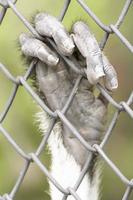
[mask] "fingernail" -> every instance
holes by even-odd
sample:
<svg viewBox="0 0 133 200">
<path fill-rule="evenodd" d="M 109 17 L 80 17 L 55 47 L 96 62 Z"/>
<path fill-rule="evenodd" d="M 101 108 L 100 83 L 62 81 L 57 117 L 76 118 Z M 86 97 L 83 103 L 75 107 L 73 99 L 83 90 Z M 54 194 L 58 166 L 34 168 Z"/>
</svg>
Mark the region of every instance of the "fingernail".
<svg viewBox="0 0 133 200">
<path fill-rule="evenodd" d="M 96 65 L 96 67 L 94 69 L 97 79 L 98 78 L 105 76 L 105 74 L 102 68 L 102 66 Z"/>
<path fill-rule="evenodd" d="M 41 60 L 49 65 L 57 65 L 57 64 L 59 60 L 59 59 L 56 55 L 52 55 L 50 50 L 50 53 L 47 48 L 46 50 L 44 47 L 40 47 L 37 51 L 37 57 Z"/>
<path fill-rule="evenodd" d="M 87 66 L 86 73 L 87 74 L 87 78 L 90 84 L 95 85 L 98 81 L 99 79 L 96 75 L 96 74 L 91 66 Z"/>
<path fill-rule="evenodd" d="M 110 82 L 110 89 L 113 90 L 117 89 L 118 87 L 118 82 L 116 77 L 113 77 L 111 81 Z"/>
<path fill-rule="evenodd" d="M 57 65 L 58 61 L 59 63 L 59 58 L 55 57 L 57 56 L 49 55 L 48 58 L 48 63 L 51 65 Z"/>
<path fill-rule="evenodd" d="M 64 40 L 62 44 L 64 48 L 66 53 L 71 54 L 73 53 L 75 45 L 74 47 L 74 45 L 72 39 L 68 38 Z"/>
<path fill-rule="evenodd" d="M 22 33 L 21 35 L 20 33 L 19 40 L 20 44 L 23 45 L 26 41 L 28 36 L 24 33 Z"/>
<path fill-rule="evenodd" d="M 103 70 L 101 65 L 96 65 L 95 61 L 94 61 L 92 56 L 90 55 L 89 55 L 86 60 L 87 64 L 87 68 L 86 73 L 87 71 L 87 77 L 89 81 L 92 85 L 95 85 L 101 77 L 105 76 L 105 74 Z"/>
<path fill-rule="evenodd" d="M 102 55 L 103 57 L 104 70 L 106 75 L 106 80 L 105 84 L 106 88 L 110 90 L 114 90 L 118 88 L 118 83 L 117 74 L 114 67 L 112 66 L 105 55 L 104 54 Z"/>
</svg>

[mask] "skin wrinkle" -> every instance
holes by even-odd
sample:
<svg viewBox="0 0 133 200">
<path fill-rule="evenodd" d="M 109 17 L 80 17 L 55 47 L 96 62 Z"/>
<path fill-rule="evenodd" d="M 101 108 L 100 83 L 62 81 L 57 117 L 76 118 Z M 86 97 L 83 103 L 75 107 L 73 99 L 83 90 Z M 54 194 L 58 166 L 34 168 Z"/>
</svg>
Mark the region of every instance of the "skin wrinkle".
<svg viewBox="0 0 133 200">
<path fill-rule="evenodd" d="M 88 151 L 72 133 L 67 126 L 58 119 L 49 138 L 48 143 L 50 149 L 53 155 L 52 161 L 51 172 L 56 179 L 61 182 L 64 187 L 72 187 L 79 175 L 87 159 L 90 159 L 88 171 L 84 179 L 82 186 L 79 187 L 79 194 L 85 197 L 84 200 L 98 200 L 99 171 L 98 173 L 99 165 L 98 155 Z M 84 139 L 91 145 L 100 143 L 103 134 L 107 116 L 107 106 L 108 104 L 106 100 L 100 93 L 96 98 L 94 94 L 94 88 L 95 84 L 90 84 L 86 78 L 82 77 L 76 93 L 70 107 L 65 114 L 66 117 L 79 132 Z M 33 75 L 32 73 L 33 81 L 33 86 L 35 86 L 37 92 L 41 98 L 53 111 L 58 110 L 62 110 L 70 94 L 78 75 L 60 58 L 58 62 L 55 66 L 49 66 L 43 61 L 38 60 Z M 36 18 L 35 22 L 39 31 L 43 32 L 43 30 L 39 23 L 43 26 L 49 26 L 47 32 L 55 30 L 55 34 L 51 35 L 56 35 L 57 39 L 51 38 L 58 42 L 57 46 L 59 49 L 63 49 L 63 54 L 68 55 L 78 63 L 85 69 L 88 61 L 89 55 L 87 51 L 88 46 L 84 42 L 85 49 L 80 49 L 76 46 L 74 50 L 67 52 L 67 46 L 59 46 L 63 44 L 62 35 L 67 39 L 68 34 L 62 25 L 58 22 L 56 18 L 43 14 L 39 14 Z M 86 37 L 81 35 L 79 25 L 82 24 L 82 28 L 83 34 L 85 29 L 87 29 L 87 25 L 80 21 L 76 25 L 77 30 L 73 30 L 79 32 L 78 38 L 79 46 L 82 44 L 82 40 L 85 41 Z M 46 129 L 50 121 L 50 118 L 44 114 L 40 116 L 40 125 L 43 132 L 45 135 Z M 57 189 L 52 186 L 50 181 L 51 195 L 52 200 L 62 200 L 61 195 Z M 117 81 L 117 77 L 113 67 L 108 61 L 108 68 L 109 68 L 106 81 L 111 81 L 114 74 Z M 89 28 L 85 33 L 88 33 L 89 38 L 93 47 L 100 54 L 99 46 L 97 50 L 97 44 L 95 39 L 90 32 Z M 23 45 L 27 45 L 26 48 L 28 48 L 29 39 L 22 41 L 26 38 L 21 37 L 21 49 L 26 56 L 29 57 L 27 53 L 29 51 L 23 49 Z M 35 41 L 35 37 L 30 37 L 32 44 L 29 45 L 36 47 L 35 49 L 29 48 L 33 55 L 37 49 L 36 44 L 42 45 L 39 41 Z M 91 54 L 92 63 L 95 63 L 95 55 Z M 68 172 L 61 174 L 66 166 L 68 166 Z M 43 16 L 48 17 L 49 21 L 42 21 L 44 20 Z M 96 58 L 99 63 L 102 70 L 101 60 Z M 54 25 L 53 21 L 58 26 L 53 28 L 50 24 Z M 46 44 L 53 52 L 53 49 L 47 42 Z M 81 50 L 86 50 L 85 57 Z M 70 179 L 74 177 L 69 177 L 73 173 L 75 180 Z M 73 44 L 73 39 L 69 37 L 71 44 Z M 108 82 L 109 88 L 113 86 Z M 62 176 L 63 176 L 66 181 L 62 180 Z M 61 33 L 57 30 L 61 28 Z M 62 162 L 66 163 L 65 167 Z M 54 55 L 58 56 L 54 51 Z M 96 77 L 97 74 L 92 73 Z M 74 172 L 70 172 L 73 168 Z M 74 198 L 68 197 L 70 200 Z M 73 58 L 71 55 L 73 51 Z M 35 55 L 38 56 L 38 52 Z M 90 74 L 86 75 L 90 77 Z M 83 194 L 85 189 L 85 195 Z M 89 198 L 88 193 L 91 197 Z"/>
<path fill-rule="evenodd" d="M 104 123 L 103 119 L 96 124 L 96 121 L 94 121 L 94 125 L 90 125 L 89 119 L 93 114 L 95 118 L 95 111 L 100 117 L 101 113 L 101 109 L 100 111 L 100 115 L 97 113 L 100 105 L 102 107 L 103 111 L 102 110 L 103 113 L 101 117 L 105 116 L 106 109 L 104 105 L 92 95 L 92 93 L 88 91 L 88 96 L 86 96 L 86 91 L 79 89 L 79 90 L 75 96 L 75 97 L 70 108 L 67 113 L 66 116 L 70 121 L 77 129 L 78 131 L 83 125 L 85 130 L 86 131 L 81 130 L 81 134 L 84 138 L 87 141 L 91 144 L 97 140 L 98 139 L 99 141 L 100 136 L 99 132 L 101 132 L 100 127 L 101 127 L 101 123 Z M 56 86 L 56 81 L 57 85 L 61 87 L 59 88 L 58 86 L 58 91 L 57 92 L 56 90 L 54 94 L 51 94 L 51 90 L 52 84 L 49 84 L 49 77 L 48 79 L 46 74 L 41 79 L 40 76 L 39 69 L 44 71 L 45 73 L 45 65 L 41 63 L 40 61 L 40 66 L 37 66 L 36 73 L 38 73 L 37 78 L 39 83 L 39 87 L 42 88 L 43 91 L 50 106 L 53 110 L 57 109 L 61 109 L 68 97 L 71 90 L 72 86 L 68 79 L 66 79 L 67 77 L 67 70 L 64 70 L 64 66 L 63 65 L 62 73 L 58 73 L 58 76 L 54 74 L 57 77 L 52 80 L 55 88 Z M 83 166 L 87 157 L 90 153 L 84 148 L 78 140 L 77 138 L 71 138 L 71 134 L 67 127 L 65 125 L 61 125 L 63 126 L 63 130 L 62 132 L 64 144 L 68 152 L 72 154 L 74 157 L 77 163 Z M 58 84 L 57 80 L 56 79 L 62 83 L 66 80 L 67 84 L 65 82 L 65 86 L 63 86 L 64 90 L 61 89 L 63 84 Z M 93 126 L 95 127 L 95 124 L 97 128 L 100 128 L 97 132 L 98 134 L 99 135 L 95 134 L 95 128 L 93 128 Z M 99 106 L 95 106 L 95 101 L 97 101 L 99 105 Z M 54 69 L 50 69 L 50 72 L 54 73 Z M 86 82 L 85 81 L 81 81 L 81 85 Z M 95 138 L 90 140 L 91 135 Z M 61 100 L 59 93 L 63 93 L 61 95 Z M 91 134 L 89 132 L 91 126 Z M 43 72 L 41 70 L 41 77 Z M 83 113 L 83 116 L 81 116 L 81 112 Z M 79 104 L 82 102 L 84 105 Z M 64 73 L 64 75 L 61 74 Z M 43 65 L 42 67 L 41 64 Z M 65 94 L 67 93 L 68 95 Z M 87 118 L 88 120 L 85 119 Z"/>
</svg>

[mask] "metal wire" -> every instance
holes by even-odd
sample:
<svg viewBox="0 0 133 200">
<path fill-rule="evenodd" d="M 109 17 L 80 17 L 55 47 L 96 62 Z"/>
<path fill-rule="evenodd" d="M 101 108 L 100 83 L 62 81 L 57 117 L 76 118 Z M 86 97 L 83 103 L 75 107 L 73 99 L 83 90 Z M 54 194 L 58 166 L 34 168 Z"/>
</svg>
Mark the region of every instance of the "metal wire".
<svg viewBox="0 0 133 200">
<path fill-rule="evenodd" d="M 104 137 L 100 145 L 96 144 L 91 146 L 85 141 L 76 128 L 70 122 L 66 117 L 65 114 L 70 107 L 82 77 L 86 76 L 85 72 L 77 68 L 73 58 L 69 59 L 61 55 L 60 55 L 63 59 L 71 68 L 74 71 L 79 75 L 72 90 L 68 99 L 62 110 L 57 110 L 54 112 L 45 104 L 33 90 L 27 82 L 27 78 L 28 79 L 37 61 L 36 59 L 32 60 L 31 64 L 28 69 L 23 76 L 14 77 L 8 69 L 9 68 L 0 63 L 0 70 L 5 76 L 13 85 L 13 89 L 10 95 L 0 116 L 0 133 L 6 138 L 9 143 L 19 155 L 21 157 L 26 161 L 19 176 L 11 191 L 6 194 L 0 195 L 0 200 L 15 200 L 16 194 L 20 188 L 27 172 L 31 163 L 34 162 L 40 169 L 43 173 L 55 186 L 58 190 L 64 194 L 63 200 L 67 199 L 68 195 L 72 195 L 75 200 L 81 200 L 82 197 L 79 197 L 76 191 L 80 185 L 88 169 L 89 160 L 87 160 L 83 168 L 79 177 L 75 182 L 75 185 L 72 189 L 71 185 L 66 189 L 61 186 L 54 178 L 44 164 L 43 165 L 39 159 L 40 155 L 44 149 L 51 132 L 56 122 L 58 116 L 66 125 L 71 131 L 74 135 L 81 143 L 87 150 L 95 152 L 99 154 L 100 156 L 114 172 L 125 185 L 127 189 L 123 195 L 122 200 L 128 200 L 131 193 L 133 189 L 133 180 L 127 178 L 108 156 L 104 151 L 103 148 L 108 142 L 111 135 L 116 124 L 120 113 L 125 111 L 129 117 L 133 119 L 133 111 L 131 105 L 133 102 L 133 92 L 132 90 L 127 101 L 120 102 L 116 102 L 106 90 L 99 84 L 96 85 L 98 89 L 107 100 L 111 104 L 115 107 L 116 111 L 108 127 Z M 18 90 L 19 90 L 20 86 L 24 88 L 40 106 L 44 110 L 51 116 L 51 123 L 47 131 L 47 134 L 43 137 L 41 142 L 37 149 L 33 152 L 28 154 L 19 146 L 4 127 L 2 124 L 8 114 Z M 110 34 L 115 34 L 131 53 L 133 53 L 133 46 L 128 40 L 120 31 L 119 29 L 122 24 L 127 13 L 132 4 L 133 0 L 127 0 L 121 11 L 115 24 L 113 25 L 111 24 L 108 26 L 103 23 L 86 4 L 83 0 L 77 0 L 77 2 L 85 11 L 100 28 L 106 33 L 100 43 L 100 48 L 103 49 L 108 39 Z M 30 31 L 33 34 L 38 38 L 44 40 L 36 31 L 32 26 L 18 10 L 15 5 L 17 1 L 9 0 L 0 0 L 0 6 L 2 6 L 0 13 L 0 23 L 1 25 L 8 9 L 12 9 L 14 13 L 20 20 Z M 71 6 L 71 0 L 66 0 L 59 16 L 59 20 L 62 20 L 64 18 L 69 6 Z M 55 45 L 49 38 L 48 40 L 57 52 L 59 54 L 58 50 Z"/>
</svg>

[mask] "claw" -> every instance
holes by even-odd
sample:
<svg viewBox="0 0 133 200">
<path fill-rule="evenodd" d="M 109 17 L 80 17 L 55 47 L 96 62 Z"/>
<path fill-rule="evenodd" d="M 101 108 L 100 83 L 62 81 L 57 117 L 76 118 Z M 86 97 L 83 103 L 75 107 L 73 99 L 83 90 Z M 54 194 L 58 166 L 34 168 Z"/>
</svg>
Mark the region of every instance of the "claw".
<svg viewBox="0 0 133 200">
<path fill-rule="evenodd" d="M 57 46 L 61 53 L 65 55 L 66 56 L 68 56 L 72 54 L 75 46 L 74 45 L 72 38 L 69 35 L 62 24 L 54 17 L 48 14 L 44 13 L 39 13 L 35 18 L 35 27 L 39 34 L 45 36 L 52 37 L 54 40 Z"/>
<path fill-rule="evenodd" d="M 45 63 L 52 66 L 58 65 L 57 64 L 59 60 L 59 59 L 54 52 L 51 51 L 48 46 L 47 46 L 41 41 L 29 35 L 23 33 L 23 34 L 20 35 L 19 40 L 22 47 L 21 46 L 22 51 L 24 54 L 24 55 L 33 57 L 37 57 L 38 58 Z"/>
</svg>

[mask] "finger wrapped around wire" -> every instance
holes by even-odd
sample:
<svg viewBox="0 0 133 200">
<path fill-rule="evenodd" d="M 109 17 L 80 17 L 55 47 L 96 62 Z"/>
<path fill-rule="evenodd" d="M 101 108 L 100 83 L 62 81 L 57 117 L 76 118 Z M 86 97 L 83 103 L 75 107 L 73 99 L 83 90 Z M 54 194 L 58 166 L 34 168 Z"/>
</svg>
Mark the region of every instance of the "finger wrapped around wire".
<svg viewBox="0 0 133 200">
<path fill-rule="evenodd" d="M 38 33 L 45 37 L 51 37 L 55 42 L 59 50 L 63 55 L 67 56 L 72 54 L 76 45 L 77 49 L 84 58 L 86 63 L 84 70 L 85 70 L 88 80 L 91 85 L 95 85 L 99 82 L 102 77 L 105 81 L 105 87 L 111 91 L 117 88 L 118 86 L 117 74 L 113 66 L 109 62 L 105 55 L 100 49 L 96 39 L 90 31 L 89 27 L 85 23 L 81 21 L 77 21 L 73 26 L 72 31 L 72 38 L 62 24 L 54 17 L 46 13 L 39 13 L 35 18 L 35 27 Z M 52 66 L 56 66 L 59 61 L 59 58 L 56 53 L 52 50 L 43 42 L 37 39 L 32 36 L 22 33 L 20 37 L 21 50 L 26 56 L 35 57 L 47 64 Z"/>
<path fill-rule="evenodd" d="M 97 42 L 93 34 L 91 34 L 88 25 L 81 21 L 75 23 L 72 30 L 73 30 L 73 34 L 72 34 L 74 41 L 80 52 L 86 59 L 86 72 L 88 80 L 92 85 L 94 85 L 98 82 L 101 77 L 105 77 L 105 87 L 111 91 L 117 88 L 118 86 L 117 74 L 113 66 L 111 65 L 106 57 L 103 52 L 102 53 Z"/>
<path fill-rule="evenodd" d="M 35 27 L 38 33 L 43 36 L 52 37 L 54 40 L 58 48 L 63 55 L 68 56 L 72 54 L 75 46 L 73 41 L 69 34 L 62 24 L 55 17 L 50 15 L 46 13 L 39 13 L 35 18 Z"/>
</svg>

